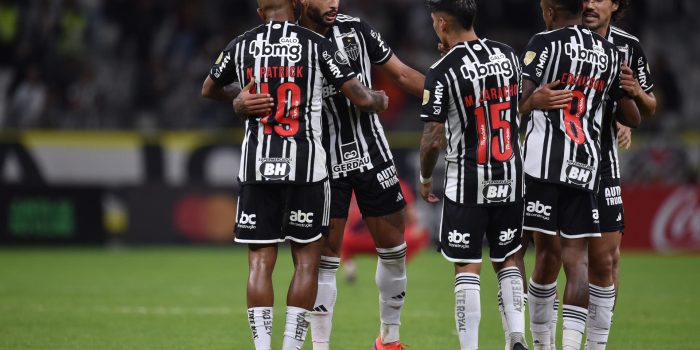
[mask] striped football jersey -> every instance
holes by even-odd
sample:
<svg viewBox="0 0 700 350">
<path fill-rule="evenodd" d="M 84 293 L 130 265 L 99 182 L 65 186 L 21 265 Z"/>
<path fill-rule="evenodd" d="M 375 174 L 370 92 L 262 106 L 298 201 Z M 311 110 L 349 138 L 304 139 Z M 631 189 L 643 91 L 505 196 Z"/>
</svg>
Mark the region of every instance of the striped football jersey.
<svg viewBox="0 0 700 350">
<path fill-rule="evenodd" d="M 604 101 L 609 96 L 611 100 L 616 101 L 626 95 L 619 84 L 621 59 L 617 48 L 606 40 L 583 26 L 573 26 L 535 35 L 529 43 L 523 58 L 523 79 L 527 79 L 539 86 L 560 80 L 560 88 L 573 91 L 573 99 L 564 110 L 533 110 L 526 130 L 526 138 L 524 144 L 524 167 L 526 175 L 541 181 L 561 184 L 592 192 L 597 190 L 599 180 L 601 157 L 600 142 Z"/>
<path fill-rule="evenodd" d="M 447 142 L 446 155 L 445 197 L 454 202 L 466 206 L 480 206 L 510 204 L 521 201 L 523 193 L 523 178 L 521 154 L 519 144 L 519 124 L 518 103 L 519 85 L 521 70 L 518 58 L 513 49 L 504 44 L 486 39 L 480 39 L 455 45 L 448 53 L 431 67 L 426 78 L 421 118 L 425 122 L 444 122 Z"/>
<path fill-rule="evenodd" d="M 325 180 L 328 176 L 325 151 L 322 144 L 322 98 L 324 79 L 337 88 L 355 75 L 350 68 L 337 60 L 339 54 L 336 46 L 316 33 L 288 22 L 272 22 L 253 29 L 231 41 L 210 70 L 210 77 L 219 85 L 224 86 L 235 82 L 245 87 L 250 81 L 255 81 L 254 88 L 256 93 L 269 93 L 274 100 L 273 112 L 268 116 L 247 120 L 238 178 L 241 183 L 315 183 Z"/>
</svg>

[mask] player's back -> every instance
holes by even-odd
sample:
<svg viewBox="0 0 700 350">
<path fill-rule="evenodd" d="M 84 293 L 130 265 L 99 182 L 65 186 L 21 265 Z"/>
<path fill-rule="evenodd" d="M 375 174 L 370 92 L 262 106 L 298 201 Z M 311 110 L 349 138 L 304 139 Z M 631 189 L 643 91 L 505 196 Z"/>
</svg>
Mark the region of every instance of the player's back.
<svg viewBox="0 0 700 350">
<path fill-rule="evenodd" d="M 271 114 L 262 118 L 247 120 L 239 178 L 243 182 L 288 182 L 297 183 L 318 182 L 327 178 L 326 155 L 321 142 L 322 89 L 324 78 L 338 85 L 352 77 L 349 68 L 337 64 L 333 57 L 337 50 L 333 45 L 316 33 L 288 22 L 271 22 L 255 28 L 234 39 L 226 48 L 210 73 L 211 78 L 223 85 L 236 82 L 245 87 L 250 81 L 255 81 L 254 88 L 258 93 L 270 93 L 275 105 Z"/>
<path fill-rule="evenodd" d="M 333 178 L 341 178 L 356 172 L 363 172 L 385 163 L 393 158 L 377 113 L 362 111 L 351 103 L 340 91 L 328 84 L 324 88 L 324 116 L 325 120 L 323 141 L 329 154 L 329 165 Z M 372 74 L 372 65 L 382 65 L 392 57 L 393 53 L 377 31 L 365 22 L 356 17 L 339 14 L 336 21 L 330 28 L 326 37 L 338 46 L 340 54 L 337 58 L 343 63 L 347 63 L 357 75 L 358 79 L 368 88 L 373 89 Z"/>
<path fill-rule="evenodd" d="M 615 46 L 583 26 L 573 26 L 538 34 L 530 41 L 524 58 L 523 78 L 533 81 L 538 87 L 558 80 L 562 82 L 560 88 L 574 91 L 572 102 L 564 110 L 533 110 L 528 127 L 524 150 L 525 160 L 525 172 L 530 176 L 544 181 L 564 184 L 591 191 L 597 189 L 600 158 L 600 135 L 604 99 L 610 94 L 620 95 L 622 91 L 619 86 L 620 59 L 618 50 Z"/>
<path fill-rule="evenodd" d="M 644 92 L 648 93 L 653 91 L 654 87 L 649 67 L 647 58 L 640 43 L 639 39 L 619 28 L 610 25 L 610 29 L 606 39 L 617 47 L 620 54 L 620 60 L 631 68 L 637 78 L 640 85 Z M 601 178 L 614 178 L 619 179 L 621 175 L 618 152 L 617 141 L 617 130 L 615 114 L 617 110 L 617 103 L 614 101 L 606 101 L 602 124 L 601 139 Z"/>
<path fill-rule="evenodd" d="M 445 196 L 456 203 L 467 205 L 495 205 L 520 201 L 522 197 L 522 163 L 519 146 L 519 127 L 518 100 L 520 67 L 518 58 L 513 49 L 504 44 L 485 39 L 480 39 L 455 45 L 442 59 L 432 66 L 426 79 L 426 88 L 421 119 L 446 122 L 447 149 L 445 158 L 447 162 Z"/>
</svg>

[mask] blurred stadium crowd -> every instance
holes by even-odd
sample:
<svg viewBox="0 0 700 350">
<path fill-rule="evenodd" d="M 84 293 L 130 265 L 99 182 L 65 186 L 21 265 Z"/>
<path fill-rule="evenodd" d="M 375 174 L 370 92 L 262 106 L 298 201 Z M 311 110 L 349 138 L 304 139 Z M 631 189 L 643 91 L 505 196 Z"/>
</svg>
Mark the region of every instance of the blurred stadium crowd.
<svg viewBox="0 0 700 350">
<path fill-rule="evenodd" d="M 216 129 L 241 126 L 228 105 L 212 103 L 199 97 L 201 84 L 212 62 L 229 40 L 260 23 L 253 0 L 0 0 L 0 125 L 5 129 L 126 129 L 137 130 Z M 699 144 L 694 132 L 688 137 L 688 130 L 700 131 L 700 120 L 694 112 L 700 108 L 697 93 L 700 89 L 700 37 L 696 18 L 700 11 L 700 3 L 693 0 L 631 0 L 632 6 L 618 25 L 639 37 L 649 59 L 659 105 L 656 119 L 645 123 L 639 133 L 646 144 L 658 144 L 654 151 L 628 157 L 628 174 L 673 182 L 698 182 L 697 165 L 700 159 L 686 150 Z M 422 0 L 341 0 L 340 12 L 361 17 L 379 30 L 402 60 L 424 72 L 438 57 L 430 19 Z M 533 34 L 543 29 L 538 0 L 481 0 L 477 30 L 480 35 L 505 42 L 520 51 Z M 404 95 L 378 76 L 375 88 L 388 90 L 392 108 L 381 116 L 386 130 L 420 130 L 423 126 L 415 117 L 419 101 Z M 665 170 L 660 174 L 648 174 L 648 161 L 658 161 Z"/>
</svg>

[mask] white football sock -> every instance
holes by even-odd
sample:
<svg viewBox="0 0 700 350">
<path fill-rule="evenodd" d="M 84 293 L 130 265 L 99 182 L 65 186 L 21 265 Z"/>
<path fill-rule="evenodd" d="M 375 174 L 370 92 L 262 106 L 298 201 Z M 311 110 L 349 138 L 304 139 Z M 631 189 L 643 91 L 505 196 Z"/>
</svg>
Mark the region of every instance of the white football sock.
<svg viewBox="0 0 700 350">
<path fill-rule="evenodd" d="M 580 350 L 582 337 L 585 330 L 586 322 L 588 311 L 587 309 L 571 305 L 564 304 L 563 309 L 563 319 L 562 324 L 563 328 L 562 343 L 562 350 Z"/>
<path fill-rule="evenodd" d="M 307 310 L 300 308 L 291 306 L 287 306 L 286 322 L 282 350 L 302 350 L 309 324 L 308 317 L 309 312 Z"/>
<path fill-rule="evenodd" d="M 551 341 L 551 350 L 556 350 L 556 337 L 557 331 L 558 315 L 559 303 L 558 297 L 554 300 L 552 319 L 550 323 Z"/>
<path fill-rule="evenodd" d="M 600 287 L 589 283 L 589 304 L 587 322 L 588 331 L 586 341 L 586 348 L 592 350 L 604 350 L 606 347 L 612 320 L 612 311 L 615 301 L 615 292 L 614 285 L 607 287 Z"/>
<path fill-rule="evenodd" d="M 556 282 L 546 285 L 539 285 L 530 279 L 528 290 L 528 298 L 530 318 L 530 327 L 535 350 L 551 350 L 551 331 L 550 331 L 553 307 L 556 297 Z"/>
<path fill-rule="evenodd" d="M 508 327 L 510 333 L 520 333 L 524 335 L 525 330 L 523 292 L 523 283 L 521 273 L 516 267 L 502 269 L 497 274 L 499 285 L 499 290 L 501 294 Z"/>
<path fill-rule="evenodd" d="M 273 315 L 273 307 L 255 307 L 248 309 L 248 321 L 251 329 L 253 341 L 256 350 L 270 350 L 271 348 L 272 327 Z"/>
<path fill-rule="evenodd" d="M 499 313 L 501 317 L 502 327 L 504 333 L 505 339 L 505 350 L 510 350 L 511 347 L 510 342 L 510 332 L 508 328 L 508 323 L 506 317 L 504 308 L 503 304 L 502 295 L 500 290 L 499 288 L 498 297 L 498 305 Z"/>
<path fill-rule="evenodd" d="M 340 258 L 323 256 L 322 255 L 320 265 L 318 283 L 318 290 L 314 308 L 310 314 L 311 334 L 314 350 L 322 350 L 327 349 L 330 341 L 332 326 L 333 311 L 337 296 L 336 274 L 340 263 Z"/>
<path fill-rule="evenodd" d="M 478 349 L 478 333 L 481 314 L 480 303 L 480 276 L 472 273 L 461 273 L 456 275 L 455 286 L 455 315 L 456 327 L 460 342 L 461 350 L 474 350 Z"/>
<path fill-rule="evenodd" d="M 378 261 L 375 279 L 376 284 L 379 290 L 380 316 L 381 323 L 380 330 L 380 339 L 385 344 L 395 342 L 400 340 L 399 332 L 401 311 L 406 294 L 406 286 L 407 282 L 406 273 L 406 242 L 397 247 L 385 249 L 381 248 L 377 248 L 378 256 Z"/>
</svg>

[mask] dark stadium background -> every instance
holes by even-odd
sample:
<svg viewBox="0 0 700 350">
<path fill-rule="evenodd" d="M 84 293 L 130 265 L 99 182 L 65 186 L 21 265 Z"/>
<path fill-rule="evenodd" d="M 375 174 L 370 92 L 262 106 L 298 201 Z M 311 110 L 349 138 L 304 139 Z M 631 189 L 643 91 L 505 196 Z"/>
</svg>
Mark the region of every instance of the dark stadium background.
<svg viewBox="0 0 700 350">
<path fill-rule="evenodd" d="M 242 123 L 227 104 L 208 101 L 200 97 L 201 84 L 215 58 L 228 41 L 259 22 L 254 0 L 0 0 L 0 260 L 3 266 L 42 261 L 51 266 L 57 257 L 90 255 L 119 248 L 168 246 L 205 255 L 211 246 L 231 246 L 237 189 L 237 174 Z M 639 37 L 650 62 L 658 103 L 657 116 L 633 132 L 633 148 L 622 152 L 623 184 L 627 226 L 623 247 L 654 259 L 662 253 L 692 252 L 684 261 L 697 266 L 700 249 L 700 103 L 700 40 L 698 20 L 700 2 L 689 0 L 632 0 L 632 6 L 618 26 Z M 429 15 L 421 0 L 340 0 L 340 12 L 361 17 L 379 30 L 401 60 L 424 72 L 439 57 Z M 385 89 L 390 96 L 390 109 L 380 116 L 393 148 L 400 176 L 413 186 L 417 181 L 418 147 L 422 125 L 417 119 L 419 100 L 402 93 L 376 71 L 376 89 Z M 532 35 L 544 29 L 538 0 L 480 0 L 477 34 L 512 45 L 520 53 Z M 430 207 L 419 200 L 414 204 L 421 224 L 434 233 L 437 229 L 440 207 Z M 12 311 L 22 307 L 0 301 L 0 338 L 10 335 L 3 326 L 13 323 Z M 10 278 L 0 270 L 0 300 L 12 300 Z M 38 272 L 39 279 L 48 278 L 38 264 L 35 269 L 13 270 L 17 279 Z M 86 277 L 94 274 L 88 261 L 76 264 Z M 124 262 L 138 271 L 140 258 Z M 29 346 L 3 346 L 0 340 L 0 348 L 33 348 Z M 242 300 L 228 301 L 237 308 Z M 89 246 L 87 252 L 75 246 Z"/>
</svg>

